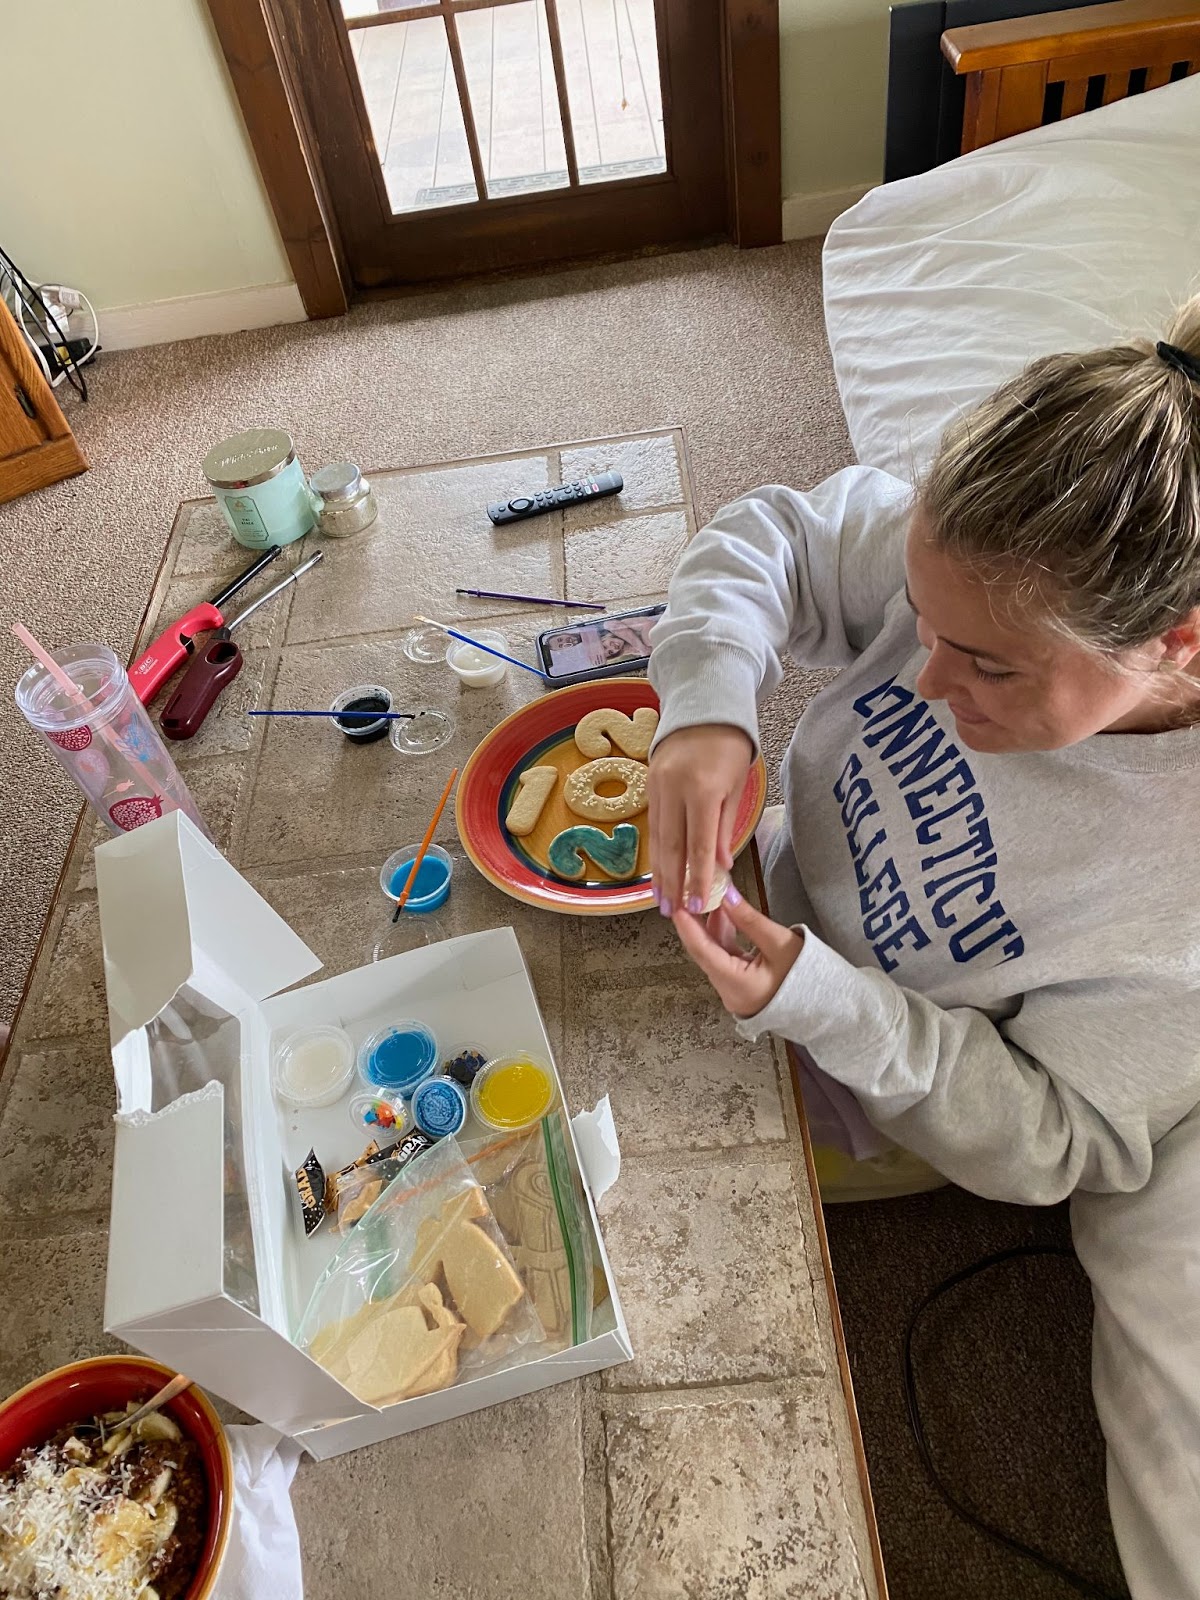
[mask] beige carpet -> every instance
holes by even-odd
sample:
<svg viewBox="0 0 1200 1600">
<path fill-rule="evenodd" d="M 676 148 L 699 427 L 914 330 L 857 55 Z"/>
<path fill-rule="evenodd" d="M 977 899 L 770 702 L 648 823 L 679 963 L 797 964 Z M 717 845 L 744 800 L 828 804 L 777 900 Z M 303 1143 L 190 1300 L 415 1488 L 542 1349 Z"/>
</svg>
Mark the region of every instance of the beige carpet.
<svg viewBox="0 0 1200 1600">
<path fill-rule="evenodd" d="M 94 399 L 68 413 L 93 467 L 86 475 L 0 508 L 0 586 L 6 609 L 52 645 L 96 638 L 127 654 L 179 500 L 205 492 L 198 462 L 213 441 L 252 422 L 290 428 L 307 467 L 348 456 L 367 466 L 404 465 L 678 423 L 686 429 L 698 513 L 703 517 L 737 492 L 764 480 L 810 484 L 851 460 L 822 327 L 818 245 L 809 243 L 745 254 L 719 248 L 378 304 L 338 321 L 211 339 L 106 357 L 90 371 Z M 1098 1432 L 1086 1397 L 1087 1295 L 1052 1271 L 1026 1275 L 1019 1317 L 995 1317 L 977 1296 L 944 1322 L 931 1360 L 942 1378 L 929 1426 L 982 1510 L 1071 1559 L 1090 1551 L 1090 1572 L 1114 1588 L 1114 1559 L 1100 1490 Z M 1061 1230 L 1061 1218 L 984 1205 L 952 1190 L 922 1203 L 851 1209 L 831 1218 L 833 1248 L 894 1600 L 1058 1600 L 1069 1591 L 961 1527 L 923 1482 L 904 1425 L 895 1348 L 909 1305 L 932 1282 L 988 1248 Z M 12 707 L 11 686 L 25 663 L 8 631 L 0 632 L 0 673 L 7 687 L 0 733 L 0 813 L 5 821 L 0 880 L 0 1020 L 12 1014 L 76 816 L 75 793 Z M 791 673 L 763 721 L 773 775 L 812 679 Z M 996 1409 L 1019 1358 L 1020 1405 Z"/>
</svg>

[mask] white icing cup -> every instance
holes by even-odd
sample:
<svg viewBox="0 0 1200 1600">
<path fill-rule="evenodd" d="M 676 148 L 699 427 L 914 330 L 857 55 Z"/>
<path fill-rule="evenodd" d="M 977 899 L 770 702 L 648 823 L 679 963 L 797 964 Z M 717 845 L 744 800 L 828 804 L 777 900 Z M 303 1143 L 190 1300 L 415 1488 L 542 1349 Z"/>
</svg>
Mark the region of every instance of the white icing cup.
<svg viewBox="0 0 1200 1600">
<path fill-rule="evenodd" d="M 466 687 L 477 688 L 495 686 L 503 680 L 507 671 L 507 663 L 462 641 L 452 639 L 446 651 L 446 663 Z M 480 642 L 506 652 L 509 648 L 506 638 L 497 631 L 476 629 L 472 635 Z"/>
</svg>

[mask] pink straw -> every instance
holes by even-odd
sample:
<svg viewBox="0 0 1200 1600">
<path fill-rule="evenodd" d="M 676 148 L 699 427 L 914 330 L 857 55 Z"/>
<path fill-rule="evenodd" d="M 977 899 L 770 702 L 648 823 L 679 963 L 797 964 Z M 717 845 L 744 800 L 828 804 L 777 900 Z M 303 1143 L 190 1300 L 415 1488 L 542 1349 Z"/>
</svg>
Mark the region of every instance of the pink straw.
<svg viewBox="0 0 1200 1600">
<path fill-rule="evenodd" d="M 95 715 L 96 708 L 79 687 L 49 653 L 22 624 L 13 622 L 10 629 L 49 674 L 90 724 Z M 123 757 L 124 753 L 109 727 L 101 725 L 98 730 L 102 738 L 117 755 Z"/>
</svg>

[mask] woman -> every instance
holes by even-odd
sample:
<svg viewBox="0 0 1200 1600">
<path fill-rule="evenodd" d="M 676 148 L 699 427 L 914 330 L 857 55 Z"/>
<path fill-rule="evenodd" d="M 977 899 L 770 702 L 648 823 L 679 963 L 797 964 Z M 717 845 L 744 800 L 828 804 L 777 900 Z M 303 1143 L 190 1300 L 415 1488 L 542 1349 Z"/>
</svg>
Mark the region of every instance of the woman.
<svg viewBox="0 0 1200 1600">
<path fill-rule="evenodd" d="M 950 429 L 918 492 L 873 469 L 851 468 L 805 494 L 767 487 L 726 508 L 693 542 L 674 577 L 650 668 L 663 708 L 650 776 L 651 855 L 660 907 L 748 1037 L 770 1030 L 805 1048 L 829 1136 L 856 1154 L 897 1144 L 979 1195 L 1051 1204 L 1074 1192 L 1128 1196 L 1149 1183 L 1158 1142 L 1200 1103 L 1200 297 L 1180 311 L 1165 341 L 1041 359 Z M 770 920 L 731 895 L 706 924 L 696 916 L 717 865 L 728 869 L 734 813 L 757 745 L 756 698 L 776 686 L 783 649 L 805 664 L 845 669 L 809 708 L 786 757 L 784 822 L 765 859 Z"/>
</svg>

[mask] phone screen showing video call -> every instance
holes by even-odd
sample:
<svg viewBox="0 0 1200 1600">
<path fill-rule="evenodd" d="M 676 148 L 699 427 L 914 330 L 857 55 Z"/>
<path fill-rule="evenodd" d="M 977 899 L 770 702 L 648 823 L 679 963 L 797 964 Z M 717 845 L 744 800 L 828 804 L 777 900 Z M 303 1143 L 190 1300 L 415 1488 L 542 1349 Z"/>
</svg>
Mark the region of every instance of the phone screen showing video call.
<svg viewBox="0 0 1200 1600">
<path fill-rule="evenodd" d="M 649 634 L 666 607 L 660 606 L 647 611 L 620 616 L 608 616 L 582 623 L 568 625 L 561 630 L 548 633 L 542 639 L 543 660 L 548 674 L 554 677 L 565 677 L 605 667 L 645 662 L 651 651 Z"/>
</svg>

